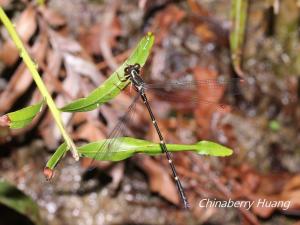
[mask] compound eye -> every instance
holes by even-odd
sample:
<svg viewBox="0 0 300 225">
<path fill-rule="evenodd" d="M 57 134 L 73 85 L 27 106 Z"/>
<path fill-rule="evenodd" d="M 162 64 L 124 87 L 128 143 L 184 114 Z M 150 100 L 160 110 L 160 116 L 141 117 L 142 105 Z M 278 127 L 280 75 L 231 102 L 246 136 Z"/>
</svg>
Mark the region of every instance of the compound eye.
<svg viewBox="0 0 300 225">
<path fill-rule="evenodd" d="M 126 67 L 124 70 L 125 74 L 129 74 L 129 67 Z"/>
<path fill-rule="evenodd" d="M 136 63 L 135 65 L 134 63 L 134 67 L 136 70 L 140 70 L 141 67 L 140 64 Z"/>
</svg>

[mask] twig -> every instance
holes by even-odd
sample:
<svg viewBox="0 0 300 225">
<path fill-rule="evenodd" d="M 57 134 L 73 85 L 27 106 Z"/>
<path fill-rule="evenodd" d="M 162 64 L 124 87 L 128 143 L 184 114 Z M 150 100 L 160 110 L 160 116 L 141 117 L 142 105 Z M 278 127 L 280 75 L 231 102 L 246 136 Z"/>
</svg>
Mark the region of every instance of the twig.
<svg viewBox="0 0 300 225">
<path fill-rule="evenodd" d="M 58 127 L 59 128 L 64 139 L 69 149 L 70 149 L 75 160 L 79 160 L 79 156 L 75 145 L 73 141 L 70 137 L 65 129 L 63 124 L 61 120 L 60 113 L 55 104 L 52 98 L 40 76 L 37 70 L 38 65 L 32 60 L 22 42 L 13 25 L 10 20 L 5 13 L 2 7 L 0 7 L 0 18 L 16 46 L 19 52 L 20 57 L 22 58 L 34 80 L 38 88 L 46 102 Z"/>
</svg>

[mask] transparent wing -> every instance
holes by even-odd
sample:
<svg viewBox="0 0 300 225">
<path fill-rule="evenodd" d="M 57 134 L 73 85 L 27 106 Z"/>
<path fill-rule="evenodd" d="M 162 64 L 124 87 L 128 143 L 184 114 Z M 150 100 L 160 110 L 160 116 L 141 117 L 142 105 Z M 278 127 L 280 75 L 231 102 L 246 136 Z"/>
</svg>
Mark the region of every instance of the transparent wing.
<svg viewBox="0 0 300 225">
<path fill-rule="evenodd" d="M 238 95 L 242 93 L 242 89 L 248 88 L 247 87 L 245 80 L 240 78 L 223 78 L 200 80 L 196 80 L 191 76 L 181 79 L 168 82 L 147 84 L 145 85 L 145 89 L 155 94 L 159 98 L 164 101 L 172 102 L 175 107 L 189 110 L 190 109 L 194 108 L 199 104 L 213 105 L 216 110 L 223 112 L 230 110 L 230 106 L 226 104 L 220 102 L 226 92 L 230 95 Z"/>
<path fill-rule="evenodd" d="M 89 167 L 93 167 L 92 165 L 96 159 L 104 159 L 108 158 L 113 154 L 114 154 L 117 148 L 121 145 L 123 141 L 123 137 L 126 136 L 126 131 L 128 130 L 126 126 L 126 124 L 128 124 L 132 117 L 134 113 L 134 109 L 136 104 L 139 97 L 139 95 L 136 95 L 127 110 L 124 114 L 118 121 L 118 122 L 108 136 L 105 142 L 100 146 L 91 163 Z"/>
<path fill-rule="evenodd" d="M 230 110 L 230 106 L 227 104 L 221 102 L 222 96 L 224 94 L 220 94 L 220 96 L 214 95 L 216 96 L 210 97 L 205 97 L 197 96 L 197 93 L 190 92 L 182 92 L 178 93 L 172 92 L 167 92 L 163 90 L 158 89 L 154 91 L 150 89 L 149 92 L 153 92 L 161 101 L 165 101 L 171 103 L 176 108 L 180 110 L 188 110 L 188 111 L 196 108 L 198 104 L 214 106 L 216 110 L 222 112 L 226 112 Z"/>
<path fill-rule="evenodd" d="M 225 89 L 230 90 L 231 95 L 232 94 L 240 94 L 240 86 L 244 86 L 245 80 L 240 78 L 226 78 L 222 77 L 215 79 L 197 80 L 190 76 L 180 79 L 168 82 L 147 84 L 146 83 L 145 88 L 149 90 L 153 90 L 157 89 L 164 90 L 170 92 L 184 90 L 206 89 L 211 90 Z M 210 94 L 214 95 L 215 91 Z"/>
</svg>

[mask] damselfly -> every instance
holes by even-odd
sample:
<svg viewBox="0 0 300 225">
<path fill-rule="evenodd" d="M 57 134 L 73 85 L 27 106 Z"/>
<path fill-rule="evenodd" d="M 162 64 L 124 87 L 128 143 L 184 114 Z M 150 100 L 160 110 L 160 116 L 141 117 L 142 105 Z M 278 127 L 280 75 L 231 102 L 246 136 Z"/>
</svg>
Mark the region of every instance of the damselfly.
<svg viewBox="0 0 300 225">
<path fill-rule="evenodd" d="M 154 127 L 159 138 L 162 152 L 166 155 L 174 179 L 178 190 L 179 195 L 182 201 L 185 208 L 189 208 L 189 204 L 185 193 L 173 162 L 171 154 L 168 150 L 163 136 L 161 131 L 157 123 L 155 116 L 149 103 L 148 99 L 146 95 L 146 90 L 164 88 L 167 92 L 169 88 L 169 90 L 174 91 L 174 89 L 187 88 L 191 88 L 200 87 L 204 85 L 212 88 L 216 88 L 222 86 L 227 86 L 234 87 L 235 85 L 243 80 L 239 78 L 228 80 L 219 80 L 215 79 L 207 80 L 194 80 L 174 81 L 168 84 L 168 87 L 164 84 L 159 85 L 151 84 L 146 84 L 140 75 L 141 67 L 138 63 L 133 65 L 129 65 L 125 68 L 124 73 L 124 78 L 119 80 L 122 82 L 125 82 L 129 80 L 132 85 L 137 93 L 124 116 L 121 117 L 118 123 L 109 135 L 107 140 L 100 148 L 97 152 L 94 158 L 107 158 L 108 154 L 113 154 L 112 149 L 116 150 L 120 146 L 122 142 L 122 138 L 116 138 L 121 136 L 126 128 L 124 125 L 124 122 L 130 120 L 135 105 L 138 99 L 141 98 L 147 109 L 151 119 Z M 201 99 L 193 98 L 189 100 L 196 101 L 201 101 L 208 104 L 214 104 L 214 102 L 208 101 Z M 220 107 L 223 108 L 222 104 Z"/>
</svg>

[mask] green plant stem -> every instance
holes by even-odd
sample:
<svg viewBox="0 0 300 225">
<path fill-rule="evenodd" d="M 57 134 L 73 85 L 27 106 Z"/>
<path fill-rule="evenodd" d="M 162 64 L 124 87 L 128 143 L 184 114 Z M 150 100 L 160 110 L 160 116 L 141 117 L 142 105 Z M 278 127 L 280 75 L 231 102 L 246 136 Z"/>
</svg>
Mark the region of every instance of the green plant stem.
<svg viewBox="0 0 300 225">
<path fill-rule="evenodd" d="M 36 0 L 36 2 L 40 5 L 45 5 L 45 0 Z"/>
<path fill-rule="evenodd" d="M 63 137 L 69 148 L 70 149 L 75 160 L 79 160 L 79 157 L 77 149 L 73 141 L 70 137 L 65 129 L 63 124 L 61 120 L 60 113 L 55 104 L 52 98 L 40 76 L 37 70 L 37 65 L 33 61 L 26 50 L 22 42 L 13 25 L 10 20 L 5 13 L 2 7 L 0 7 L 0 18 L 16 46 L 19 52 L 20 56 L 23 60 L 31 74 L 39 90 L 46 101 L 57 125 L 60 130 Z"/>
</svg>

